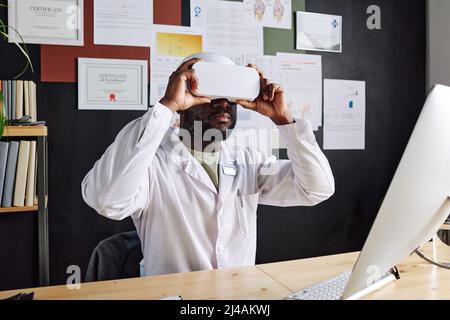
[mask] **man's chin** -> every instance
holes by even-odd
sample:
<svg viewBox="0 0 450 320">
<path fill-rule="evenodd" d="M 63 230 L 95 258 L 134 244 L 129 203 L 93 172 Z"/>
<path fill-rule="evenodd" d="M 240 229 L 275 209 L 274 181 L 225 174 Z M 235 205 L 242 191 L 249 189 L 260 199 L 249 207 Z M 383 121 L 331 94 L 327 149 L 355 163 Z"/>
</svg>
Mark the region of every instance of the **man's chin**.
<svg viewBox="0 0 450 320">
<path fill-rule="evenodd" d="M 219 136 L 223 139 L 221 140 L 226 140 L 231 133 L 233 129 L 234 125 L 232 124 L 218 124 L 213 127 L 209 127 L 206 131 L 205 134 L 206 132 L 208 136 L 214 136 L 221 135 Z"/>
<path fill-rule="evenodd" d="M 223 133 L 230 129 L 231 125 L 229 124 L 223 124 L 216 126 L 216 129 L 222 132 Z"/>
<path fill-rule="evenodd" d="M 207 128 L 210 129 L 214 130 L 225 131 L 229 129 L 233 124 L 230 120 L 230 122 L 223 122 L 209 121 L 206 125 Z"/>
</svg>

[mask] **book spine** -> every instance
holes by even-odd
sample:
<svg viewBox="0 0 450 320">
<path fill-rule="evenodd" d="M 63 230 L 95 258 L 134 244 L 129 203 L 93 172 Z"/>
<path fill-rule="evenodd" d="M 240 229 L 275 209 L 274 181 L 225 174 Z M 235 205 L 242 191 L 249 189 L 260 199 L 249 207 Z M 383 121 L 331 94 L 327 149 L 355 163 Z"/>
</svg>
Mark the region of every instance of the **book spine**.
<svg viewBox="0 0 450 320">
<path fill-rule="evenodd" d="M 25 205 L 28 206 L 33 206 L 34 200 L 34 183 L 36 167 L 35 168 L 36 163 L 35 159 L 36 155 L 36 141 L 31 141 L 30 146 L 30 153 L 28 165 L 27 181 L 26 188 Z"/>
<path fill-rule="evenodd" d="M 4 108 L 5 116 L 6 120 L 9 120 L 9 84 L 7 80 L 5 80 L 4 83 Z"/>
<path fill-rule="evenodd" d="M 29 108 L 30 110 L 29 103 L 29 99 L 30 101 L 29 94 L 29 86 L 28 81 L 24 81 L 24 114 L 25 116 L 29 115 Z"/>
<path fill-rule="evenodd" d="M 31 96 L 30 113 L 32 122 L 36 122 L 37 120 L 37 92 L 36 84 L 32 81 L 30 81 L 31 85 L 31 93 L 30 91 Z"/>
<path fill-rule="evenodd" d="M 9 143 L 7 142 L 1 142 L 0 140 L 0 203 L 2 198 L 3 192 L 4 183 L 6 171 L 7 158 L 8 154 Z"/>
<path fill-rule="evenodd" d="M 12 110 L 12 98 L 13 94 L 12 87 L 12 81 L 10 80 L 8 80 L 8 119 L 11 120 L 13 119 Z"/>
<path fill-rule="evenodd" d="M 15 184 L 14 193 L 13 206 L 20 207 L 24 206 L 28 168 L 28 164 L 30 153 L 30 141 L 21 140 L 20 142 L 18 159 L 17 164 L 17 170 Z"/>
<path fill-rule="evenodd" d="M 5 178 L 5 182 L 3 192 L 2 203 L 2 207 L 11 207 L 12 203 L 12 198 L 15 179 L 16 171 L 17 161 L 19 146 L 19 142 L 15 141 L 11 141 L 8 152 L 6 172 Z"/>
<path fill-rule="evenodd" d="M 4 99 L 4 91 L 3 82 L 4 81 L 0 80 L 0 91 L 2 94 Z M 4 104 L 1 100 L 0 103 L 0 112 L 3 112 L 4 115 Z M 1 202 L 1 197 L 0 200 Z"/>
<path fill-rule="evenodd" d="M 23 85 L 24 85 L 23 81 L 19 80 L 16 84 L 16 107 L 15 118 L 17 119 L 21 119 L 23 115 L 23 96 L 24 98 L 23 89 Z"/>
<path fill-rule="evenodd" d="M 13 80 L 11 82 L 11 106 L 10 104 L 11 112 L 11 120 L 17 119 L 16 118 L 16 102 L 17 92 L 16 88 L 17 82 Z"/>
</svg>

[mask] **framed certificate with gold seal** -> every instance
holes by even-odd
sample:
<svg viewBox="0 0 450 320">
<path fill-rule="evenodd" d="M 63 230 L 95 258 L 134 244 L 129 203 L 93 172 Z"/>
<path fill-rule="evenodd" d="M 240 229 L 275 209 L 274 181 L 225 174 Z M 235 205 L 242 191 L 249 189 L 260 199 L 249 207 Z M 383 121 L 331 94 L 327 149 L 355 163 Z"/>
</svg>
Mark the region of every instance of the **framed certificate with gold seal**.
<svg viewBox="0 0 450 320">
<path fill-rule="evenodd" d="M 83 110 L 148 110 L 148 64 L 146 60 L 99 59 L 91 58 L 78 58 L 78 109 Z"/>
</svg>

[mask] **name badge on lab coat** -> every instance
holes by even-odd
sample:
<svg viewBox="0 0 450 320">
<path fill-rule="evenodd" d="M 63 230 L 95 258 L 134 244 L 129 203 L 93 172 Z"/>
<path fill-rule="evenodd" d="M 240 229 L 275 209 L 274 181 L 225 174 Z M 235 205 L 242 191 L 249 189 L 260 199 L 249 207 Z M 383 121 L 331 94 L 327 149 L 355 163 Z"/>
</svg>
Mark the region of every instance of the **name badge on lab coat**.
<svg viewBox="0 0 450 320">
<path fill-rule="evenodd" d="M 225 175 L 232 176 L 236 176 L 237 172 L 236 173 L 236 168 L 234 167 L 226 166 L 222 166 L 223 172 Z"/>
</svg>

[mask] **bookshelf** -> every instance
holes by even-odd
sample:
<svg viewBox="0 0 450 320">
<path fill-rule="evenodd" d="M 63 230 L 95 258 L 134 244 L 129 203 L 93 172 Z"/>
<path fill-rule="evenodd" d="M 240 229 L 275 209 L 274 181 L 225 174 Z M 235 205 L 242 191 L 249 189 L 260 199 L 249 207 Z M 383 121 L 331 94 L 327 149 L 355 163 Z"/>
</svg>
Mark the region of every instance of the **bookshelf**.
<svg viewBox="0 0 450 320">
<path fill-rule="evenodd" d="M 7 213 L 12 213 L 29 212 L 37 212 L 38 210 L 38 206 L 28 206 L 30 207 L 25 206 L 23 207 L 18 207 L 4 208 L 0 208 L 0 214 Z"/>
<path fill-rule="evenodd" d="M 47 204 L 48 196 L 48 166 L 47 162 L 48 148 L 47 142 L 48 130 L 47 126 L 6 126 L 3 135 L 2 139 L 15 138 L 36 138 L 37 144 L 37 186 L 38 206 L 22 207 L 0 208 L 0 214 L 15 214 L 27 212 L 37 213 L 38 217 L 38 230 L 39 264 L 39 282 L 40 286 L 49 286 L 49 255 L 48 232 L 48 209 Z"/>
<path fill-rule="evenodd" d="M 3 133 L 3 137 L 43 137 L 48 135 L 48 130 L 46 126 L 6 126 Z"/>
</svg>

